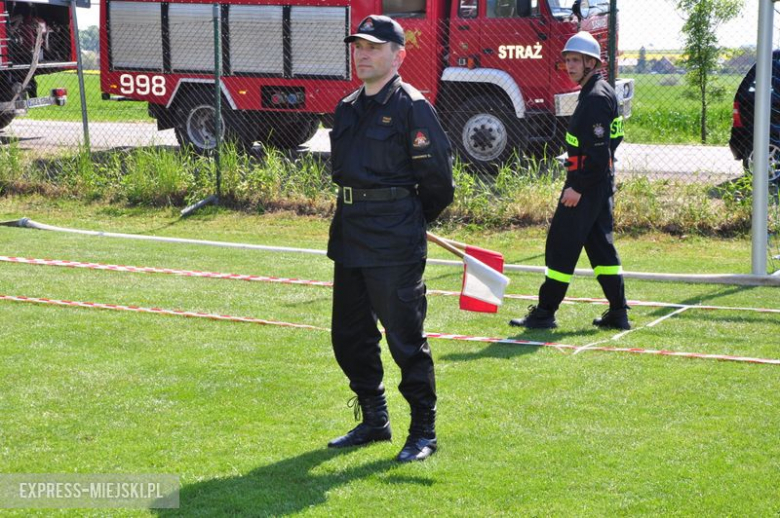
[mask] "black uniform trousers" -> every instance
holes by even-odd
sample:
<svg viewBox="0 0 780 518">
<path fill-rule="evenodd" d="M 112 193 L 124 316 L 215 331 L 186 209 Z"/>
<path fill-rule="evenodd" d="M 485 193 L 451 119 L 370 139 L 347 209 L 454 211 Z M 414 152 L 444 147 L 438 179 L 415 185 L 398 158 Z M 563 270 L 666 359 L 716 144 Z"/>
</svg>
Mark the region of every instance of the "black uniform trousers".
<svg viewBox="0 0 780 518">
<path fill-rule="evenodd" d="M 620 266 L 620 261 L 613 239 L 613 183 L 605 181 L 589 190 L 580 200 L 575 207 L 566 207 L 559 203 L 552 220 L 546 241 L 545 258 L 548 274 L 540 289 L 539 298 L 539 307 L 556 312 L 565 295 L 570 282 L 554 278 L 560 273 L 562 278 L 573 274 L 581 252 L 584 247 L 593 268 L 598 275 L 598 267 Z M 624 284 L 622 275 L 609 274 L 596 276 L 612 309 L 620 309 L 626 307 Z"/>
<path fill-rule="evenodd" d="M 425 267 L 425 260 L 416 263 L 391 266 L 349 268 L 335 262 L 332 322 L 332 341 L 337 362 L 350 381 L 350 388 L 360 397 L 378 396 L 384 393 L 383 370 L 380 354 L 381 334 L 377 326 L 377 318 L 384 327 L 390 352 L 401 371 L 400 391 L 412 407 L 434 408 L 436 404 L 434 366 L 429 345 L 423 331 L 423 324 L 427 310 L 426 289 L 422 279 Z"/>
</svg>

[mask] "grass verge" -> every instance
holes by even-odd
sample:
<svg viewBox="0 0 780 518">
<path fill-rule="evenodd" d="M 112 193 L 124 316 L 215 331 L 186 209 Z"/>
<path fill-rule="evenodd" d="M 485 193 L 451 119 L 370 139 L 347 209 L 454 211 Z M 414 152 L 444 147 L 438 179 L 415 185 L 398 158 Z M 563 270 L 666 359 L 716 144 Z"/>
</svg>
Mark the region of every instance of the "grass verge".
<svg viewBox="0 0 780 518">
<path fill-rule="evenodd" d="M 216 190 L 214 162 L 207 158 L 164 148 L 138 148 L 89 154 L 84 151 L 55 157 L 32 159 L 12 144 L 0 149 L 0 195 L 43 193 L 50 196 L 133 205 L 180 207 L 210 195 Z M 751 218 L 750 184 L 745 179 L 717 186 L 632 177 L 619 179 L 615 210 L 616 228 L 626 231 L 660 230 L 664 232 L 736 235 L 749 231 Z M 330 215 L 335 205 L 335 189 L 326 163 L 311 155 L 289 156 L 269 147 L 261 156 L 247 156 L 228 145 L 221 159 L 222 205 L 248 212 L 292 210 L 300 214 Z M 553 214 L 565 174 L 557 162 L 522 161 L 502 167 L 495 176 L 475 175 L 459 163 L 455 164 L 454 177 L 457 186 L 455 201 L 442 217 L 452 223 L 494 228 L 546 224 Z"/>
</svg>

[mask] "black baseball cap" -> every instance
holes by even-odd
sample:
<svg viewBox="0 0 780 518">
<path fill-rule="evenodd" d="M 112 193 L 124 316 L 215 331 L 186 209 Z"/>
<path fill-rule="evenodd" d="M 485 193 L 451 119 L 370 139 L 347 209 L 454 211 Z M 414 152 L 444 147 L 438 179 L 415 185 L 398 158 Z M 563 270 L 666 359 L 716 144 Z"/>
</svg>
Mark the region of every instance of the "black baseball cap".
<svg viewBox="0 0 780 518">
<path fill-rule="evenodd" d="M 403 29 L 399 23 L 389 17 L 381 15 L 370 15 L 361 21 L 358 27 L 358 31 L 345 38 L 343 42 L 350 43 L 359 38 L 375 43 L 381 44 L 391 42 L 404 46 L 405 44 L 405 37 Z"/>
</svg>

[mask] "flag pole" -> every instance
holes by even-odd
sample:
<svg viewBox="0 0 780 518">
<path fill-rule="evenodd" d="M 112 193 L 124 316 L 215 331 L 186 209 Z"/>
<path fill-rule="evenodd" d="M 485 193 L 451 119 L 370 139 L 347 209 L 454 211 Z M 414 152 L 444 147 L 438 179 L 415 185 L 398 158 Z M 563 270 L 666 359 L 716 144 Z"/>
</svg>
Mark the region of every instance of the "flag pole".
<svg viewBox="0 0 780 518">
<path fill-rule="evenodd" d="M 426 233 L 427 240 L 432 242 L 440 246 L 446 250 L 459 257 L 462 258 L 466 255 L 465 252 L 457 248 L 449 241 L 437 236 L 430 232 Z"/>
</svg>

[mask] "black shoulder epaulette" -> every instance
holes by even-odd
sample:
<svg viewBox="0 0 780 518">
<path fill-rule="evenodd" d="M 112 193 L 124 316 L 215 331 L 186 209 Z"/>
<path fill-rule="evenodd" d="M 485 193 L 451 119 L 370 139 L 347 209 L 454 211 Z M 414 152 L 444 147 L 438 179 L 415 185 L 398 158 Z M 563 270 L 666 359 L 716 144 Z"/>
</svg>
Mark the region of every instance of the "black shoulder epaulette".
<svg viewBox="0 0 780 518">
<path fill-rule="evenodd" d="M 345 97 L 340 101 L 343 103 L 351 103 L 355 101 L 362 91 L 362 86 Z"/>
<path fill-rule="evenodd" d="M 402 81 L 400 86 L 404 91 L 409 96 L 412 101 L 426 100 L 425 96 L 417 89 L 413 86 L 409 84 Z"/>
</svg>

